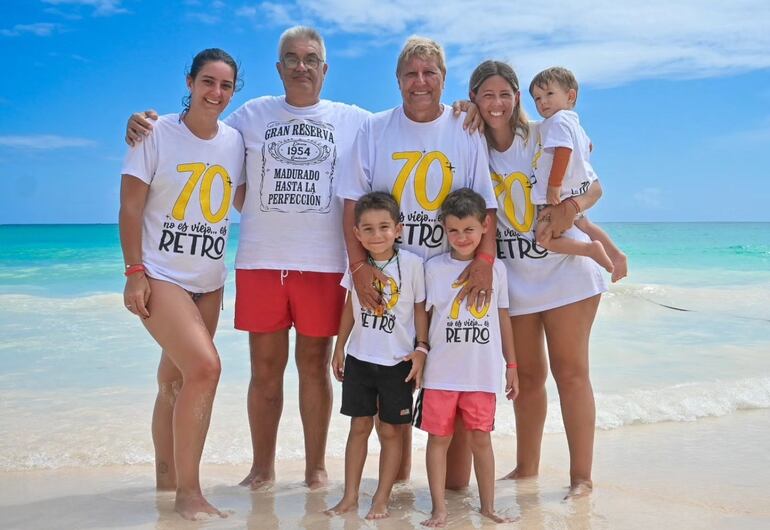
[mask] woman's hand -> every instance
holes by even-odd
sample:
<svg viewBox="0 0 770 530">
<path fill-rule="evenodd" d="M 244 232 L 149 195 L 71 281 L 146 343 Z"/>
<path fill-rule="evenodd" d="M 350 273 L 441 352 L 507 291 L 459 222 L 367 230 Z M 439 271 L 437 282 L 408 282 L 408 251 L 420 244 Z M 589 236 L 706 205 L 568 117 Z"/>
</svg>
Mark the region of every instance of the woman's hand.
<svg viewBox="0 0 770 530">
<path fill-rule="evenodd" d="M 471 307 L 475 305 L 478 310 L 483 309 L 492 299 L 493 264 L 479 258 L 474 258 L 457 279 L 457 283 L 464 285 L 457 296 L 461 301 L 467 299 L 467 306 Z"/>
<path fill-rule="evenodd" d="M 360 303 L 363 308 L 374 313 L 383 310 L 381 294 L 375 289 L 374 284 L 375 280 L 379 280 L 384 285 L 388 282 L 388 277 L 380 270 L 368 263 L 364 262 L 352 265 L 351 274 L 354 287 Z"/>
<path fill-rule="evenodd" d="M 144 319 L 149 318 L 150 314 L 146 306 L 149 300 L 151 293 L 151 289 L 147 278 L 143 272 L 139 272 L 127 276 L 126 283 L 124 290 L 124 305 L 130 312 Z"/>
<path fill-rule="evenodd" d="M 550 236 L 550 238 L 557 238 L 574 225 L 575 218 L 577 213 L 575 207 L 568 201 L 564 201 L 557 205 L 548 206 L 542 209 L 537 218 L 538 222 L 546 222 L 549 224 L 544 228 L 547 231 L 546 236 Z"/>
<path fill-rule="evenodd" d="M 477 107 L 473 102 L 466 100 L 457 100 L 452 105 L 453 113 L 455 117 L 459 117 L 462 112 L 467 113 L 463 122 L 463 128 L 470 133 L 473 133 L 477 131 L 482 135 L 484 131 L 484 122 Z"/>
</svg>

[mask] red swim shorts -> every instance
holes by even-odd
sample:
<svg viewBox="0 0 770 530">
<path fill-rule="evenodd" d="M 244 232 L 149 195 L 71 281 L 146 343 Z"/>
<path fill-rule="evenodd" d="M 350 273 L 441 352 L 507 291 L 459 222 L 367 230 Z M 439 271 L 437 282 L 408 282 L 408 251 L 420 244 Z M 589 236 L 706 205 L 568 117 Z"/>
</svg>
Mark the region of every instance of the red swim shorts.
<svg viewBox="0 0 770 530">
<path fill-rule="evenodd" d="M 299 334 L 311 337 L 329 337 L 337 334 L 346 291 L 340 284 L 342 273 L 328 273 L 263 269 L 236 269 L 235 329 L 258 333 L 270 333 L 290 328 L 293 324 Z"/>
<path fill-rule="evenodd" d="M 454 431 L 455 418 L 459 413 L 466 429 L 490 432 L 494 430 L 494 418 L 496 407 L 496 397 L 494 393 L 478 391 L 453 391 L 430 389 L 423 389 L 418 396 L 415 411 L 415 426 L 433 435 L 440 436 L 451 436 Z"/>
</svg>

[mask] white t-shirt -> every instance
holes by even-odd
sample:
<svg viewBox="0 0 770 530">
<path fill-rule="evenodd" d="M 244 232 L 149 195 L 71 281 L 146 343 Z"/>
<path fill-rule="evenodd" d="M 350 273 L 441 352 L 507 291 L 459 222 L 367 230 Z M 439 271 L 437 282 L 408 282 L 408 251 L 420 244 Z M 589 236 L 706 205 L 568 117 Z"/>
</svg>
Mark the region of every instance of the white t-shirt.
<svg viewBox="0 0 770 530">
<path fill-rule="evenodd" d="M 498 259 L 493 266 L 493 298 L 490 304 L 479 312 L 474 307 L 472 312 L 465 302 L 461 303 L 456 298 L 462 285 L 455 285 L 457 278 L 467 265 L 469 261 L 454 260 L 448 252 L 428 260 L 425 265 L 426 309 L 433 310 L 430 325 L 429 341 L 432 346 L 427 358 L 423 376 L 423 387 L 429 389 L 468 391 L 479 391 L 497 393 L 502 390 L 503 367 L 504 361 L 499 320 L 499 309 L 508 307 L 508 294 L 506 288 L 506 270 Z"/>
<path fill-rule="evenodd" d="M 409 251 L 400 249 L 390 262 L 375 262 L 391 280 L 381 288 L 386 307 L 383 315 L 377 315 L 362 308 L 352 283 L 349 271 L 344 274 L 341 284 L 351 292 L 354 318 L 354 324 L 347 347 L 347 354 L 361 360 L 385 366 L 393 366 L 401 362 L 401 358 L 414 350 L 415 330 L 414 305 L 425 300 L 425 289 L 423 263 L 422 259 Z"/>
<path fill-rule="evenodd" d="M 530 140 L 525 143 L 519 135 L 507 151 L 499 152 L 490 148 L 490 168 L 499 206 L 497 212 L 497 256 L 505 265 L 508 274 L 509 310 L 511 315 L 529 314 L 559 307 L 588 298 L 607 290 L 606 281 L 598 265 L 590 258 L 549 252 L 535 243 L 536 209 L 531 197 L 534 161 L 536 155 L 539 124 L 530 122 Z M 582 241 L 589 241 L 588 236 L 573 226 L 563 236 Z"/>
<path fill-rule="evenodd" d="M 574 111 L 563 110 L 557 112 L 549 118 L 542 121 L 540 125 L 540 138 L 535 160 L 534 172 L 535 176 L 532 198 L 533 204 L 546 204 L 546 193 L 556 147 L 565 147 L 572 150 L 561 188 L 561 199 L 583 194 L 597 177 L 590 163 L 590 140 L 585 131 L 580 124 L 578 115 Z"/>
<path fill-rule="evenodd" d="M 370 113 L 355 106 L 323 100 L 311 107 L 295 107 L 288 104 L 283 97 L 265 96 L 248 101 L 227 118 L 226 122 L 241 131 L 246 145 L 247 191 L 240 224 L 240 236 L 235 266 L 241 269 L 273 269 L 339 273 L 345 271 L 346 259 L 342 229 L 342 202 L 337 198 L 335 189 L 341 176 L 351 171 L 350 156 L 357 131 Z"/>
<path fill-rule="evenodd" d="M 406 116 L 402 107 L 375 114 L 364 123 L 356 141 L 357 170 L 344 174 L 338 193 L 344 199 L 358 200 L 361 196 L 371 191 L 384 191 L 392 194 L 400 204 L 404 229 L 399 245 L 426 259 L 447 251 L 449 247 L 444 237 L 443 227 L 437 219 L 439 207 L 449 192 L 464 187 L 472 188 L 483 196 L 489 208 L 496 208 L 495 196 L 489 181 L 487 144 L 481 135 L 468 133 L 462 129 L 462 118 L 454 118 L 451 107 L 443 106 L 443 113 L 434 121 L 423 123 L 413 121 Z"/>
<path fill-rule="evenodd" d="M 244 163 L 244 145 L 240 133 L 222 122 L 218 122 L 219 129 L 214 139 L 206 140 L 196 137 L 180 119 L 178 113 L 159 117 L 152 134 L 127 152 L 121 172 L 138 178 L 150 186 L 144 210 L 142 238 L 142 259 L 149 277 L 171 282 L 191 292 L 202 293 L 213 291 L 223 286 L 227 273 L 224 258 L 229 226 L 229 214 L 236 188 L 241 182 Z"/>
</svg>

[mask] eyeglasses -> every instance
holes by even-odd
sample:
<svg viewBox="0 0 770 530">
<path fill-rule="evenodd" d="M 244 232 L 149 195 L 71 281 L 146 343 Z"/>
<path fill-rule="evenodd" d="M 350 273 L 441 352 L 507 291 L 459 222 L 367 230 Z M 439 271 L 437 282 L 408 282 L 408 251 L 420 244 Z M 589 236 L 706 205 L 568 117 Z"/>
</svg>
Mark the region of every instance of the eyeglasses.
<svg viewBox="0 0 770 530">
<path fill-rule="evenodd" d="M 294 69 L 298 68 L 300 64 L 304 64 L 306 68 L 314 70 L 320 68 L 319 67 L 324 61 L 320 59 L 317 55 L 312 54 L 301 59 L 295 55 L 287 54 L 282 59 L 284 66 L 290 69 Z"/>
</svg>

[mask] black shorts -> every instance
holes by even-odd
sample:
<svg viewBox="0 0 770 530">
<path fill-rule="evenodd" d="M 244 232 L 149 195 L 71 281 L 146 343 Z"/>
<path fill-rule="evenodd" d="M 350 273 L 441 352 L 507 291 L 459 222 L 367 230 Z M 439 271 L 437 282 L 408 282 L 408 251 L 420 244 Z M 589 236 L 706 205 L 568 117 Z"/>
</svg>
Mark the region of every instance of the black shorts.
<svg viewBox="0 0 770 530">
<path fill-rule="evenodd" d="M 378 414 L 381 421 L 391 424 L 407 424 L 412 422 L 413 404 L 412 394 L 414 387 L 413 381 L 404 382 L 412 367 L 411 361 L 405 361 L 393 366 L 384 366 L 358 359 L 350 355 L 346 355 L 344 374 L 342 389 L 342 397 L 341 414 L 353 417 L 366 417 Z"/>
</svg>

